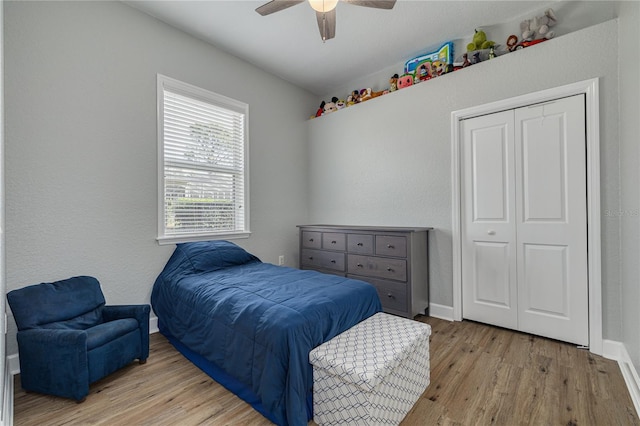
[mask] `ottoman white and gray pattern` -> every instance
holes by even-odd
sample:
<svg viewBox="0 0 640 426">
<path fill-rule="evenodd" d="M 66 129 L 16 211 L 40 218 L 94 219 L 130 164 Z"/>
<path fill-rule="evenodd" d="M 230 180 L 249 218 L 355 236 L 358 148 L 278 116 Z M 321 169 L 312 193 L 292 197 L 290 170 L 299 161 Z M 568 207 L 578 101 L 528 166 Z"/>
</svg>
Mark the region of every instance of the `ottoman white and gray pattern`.
<svg viewBox="0 0 640 426">
<path fill-rule="evenodd" d="M 398 425 L 430 383 L 429 337 L 432 329 L 427 324 L 383 313 L 378 313 L 312 350 L 309 355 L 314 377 L 313 393 L 314 421 L 320 425 Z"/>
</svg>

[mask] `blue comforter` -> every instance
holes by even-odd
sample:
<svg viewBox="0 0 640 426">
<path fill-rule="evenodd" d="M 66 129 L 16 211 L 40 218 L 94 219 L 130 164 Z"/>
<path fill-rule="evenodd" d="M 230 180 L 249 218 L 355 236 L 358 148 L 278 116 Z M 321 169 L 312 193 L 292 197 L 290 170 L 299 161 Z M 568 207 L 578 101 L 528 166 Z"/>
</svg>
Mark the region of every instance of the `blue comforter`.
<svg viewBox="0 0 640 426">
<path fill-rule="evenodd" d="M 235 244 L 219 241 L 179 244 L 155 283 L 151 297 L 151 303 L 163 329 L 190 350 L 204 357 L 252 391 L 259 399 L 269 418 L 280 425 L 306 425 L 308 420 L 305 400 L 313 388 L 312 368 L 308 361 L 308 354 L 310 350 L 381 310 L 381 304 L 374 287 L 364 282 L 316 272 L 300 270 L 264 263 Z"/>
</svg>

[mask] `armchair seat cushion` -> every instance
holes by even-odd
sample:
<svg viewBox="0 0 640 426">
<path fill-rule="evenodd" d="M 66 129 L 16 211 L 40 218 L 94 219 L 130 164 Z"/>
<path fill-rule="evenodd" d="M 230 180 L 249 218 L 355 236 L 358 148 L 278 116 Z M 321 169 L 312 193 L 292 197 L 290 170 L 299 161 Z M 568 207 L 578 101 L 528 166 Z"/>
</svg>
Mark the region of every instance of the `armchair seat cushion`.
<svg viewBox="0 0 640 426">
<path fill-rule="evenodd" d="M 139 328 L 138 321 L 133 318 L 126 318 L 107 322 L 89 328 L 85 330 L 87 334 L 87 350 L 91 350 L 110 342 L 126 334 Z"/>
</svg>

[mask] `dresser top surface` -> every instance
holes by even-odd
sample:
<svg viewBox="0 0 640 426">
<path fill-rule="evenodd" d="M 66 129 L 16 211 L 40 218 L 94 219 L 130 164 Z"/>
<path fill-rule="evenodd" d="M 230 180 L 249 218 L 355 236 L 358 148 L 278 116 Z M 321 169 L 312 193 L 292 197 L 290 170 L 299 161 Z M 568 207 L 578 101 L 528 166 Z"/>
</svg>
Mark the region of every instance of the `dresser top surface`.
<svg viewBox="0 0 640 426">
<path fill-rule="evenodd" d="M 431 227 L 405 227 L 383 226 L 352 226 L 342 225 L 320 224 L 314 224 L 310 225 L 297 225 L 298 228 L 305 229 L 321 230 L 352 231 L 379 232 L 420 232 L 432 230 L 434 229 Z"/>
</svg>

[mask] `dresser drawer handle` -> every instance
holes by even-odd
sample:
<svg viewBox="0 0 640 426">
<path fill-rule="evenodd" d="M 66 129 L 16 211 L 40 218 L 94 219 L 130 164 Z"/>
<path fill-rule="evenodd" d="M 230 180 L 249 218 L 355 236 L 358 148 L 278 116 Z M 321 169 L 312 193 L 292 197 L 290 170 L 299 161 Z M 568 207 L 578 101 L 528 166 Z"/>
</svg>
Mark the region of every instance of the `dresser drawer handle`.
<svg viewBox="0 0 640 426">
<path fill-rule="evenodd" d="M 355 266 L 362 268 L 363 266 L 363 264 L 359 263 Z"/>
<path fill-rule="evenodd" d="M 336 244 L 337 243 L 334 239 L 332 242 L 331 240 L 331 244 Z"/>
<path fill-rule="evenodd" d="M 364 245 L 362 244 L 364 243 L 361 242 L 357 243 L 357 245 L 358 246 L 362 247 Z"/>
<path fill-rule="evenodd" d="M 385 269 L 389 272 L 394 272 L 394 269 L 390 268 L 392 267 L 388 267 Z"/>
<path fill-rule="evenodd" d="M 387 248 L 391 249 L 395 249 L 395 246 L 390 244 L 389 245 L 388 243 Z"/>
<path fill-rule="evenodd" d="M 311 238 L 310 237 L 309 242 L 313 242 L 314 240 L 315 239 Z"/>
<path fill-rule="evenodd" d="M 308 258 L 309 260 L 313 260 L 313 256 L 309 256 Z"/>
<path fill-rule="evenodd" d="M 392 293 L 388 293 L 387 296 L 389 298 L 394 298 L 393 294 Z"/>
<path fill-rule="evenodd" d="M 331 260 L 331 263 L 334 264 L 336 263 L 336 260 Z"/>
</svg>

